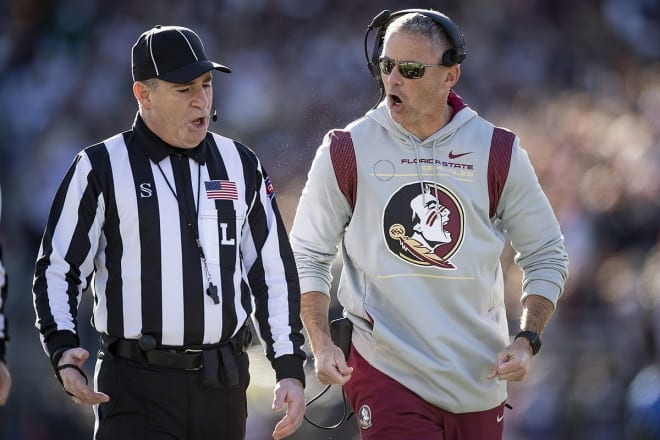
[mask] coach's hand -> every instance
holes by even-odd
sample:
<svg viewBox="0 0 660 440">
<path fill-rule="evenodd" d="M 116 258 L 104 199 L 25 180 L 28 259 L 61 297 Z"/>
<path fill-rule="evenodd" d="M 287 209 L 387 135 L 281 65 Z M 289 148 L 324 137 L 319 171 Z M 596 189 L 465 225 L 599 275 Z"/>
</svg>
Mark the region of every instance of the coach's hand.
<svg viewBox="0 0 660 440">
<path fill-rule="evenodd" d="M 315 373 L 320 383 L 325 384 L 334 384 L 343 385 L 350 380 L 353 368 L 348 366 L 342 350 L 337 346 L 328 338 L 327 343 L 322 347 L 318 347 L 314 353 L 315 357 Z"/>
<path fill-rule="evenodd" d="M 287 407 L 286 414 L 276 425 L 272 435 L 274 439 L 282 439 L 292 434 L 299 428 L 302 423 L 305 411 L 304 388 L 300 380 L 292 378 L 286 378 L 280 380 L 276 385 L 274 392 L 274 399 L 272 407 L 273 411 L 281 411 L 285 404 Z"/>
<path fill-rule="evenodd" d="M 497 378 L 501 380 L 518 381 L 522 381 L 526 376 L 530 366 L 532 355 L 531 348 L 526 338 L 518 338 L 498 354 L 495 362 L 490 373 L 487 377 L 489 379 Z"/>
<path fill-rule="evenodd" d="M 72 397 L 74 401 L 79 404 L 91 405 L 103 403 L 109 401 L 109 396 L 103 393 L 93 391 L 87 384 L 85 377 L 76 369 L 72 367 L 59 369 L 59 374 L 64 388 Z M 78 347 L 67 350 L 63 353 L 58 363 L 58 367 L 68 364 L 72 364 L 82 369 L 84 363 L 89 356 L 89 352 L 82 348 Z"/>
</svg>

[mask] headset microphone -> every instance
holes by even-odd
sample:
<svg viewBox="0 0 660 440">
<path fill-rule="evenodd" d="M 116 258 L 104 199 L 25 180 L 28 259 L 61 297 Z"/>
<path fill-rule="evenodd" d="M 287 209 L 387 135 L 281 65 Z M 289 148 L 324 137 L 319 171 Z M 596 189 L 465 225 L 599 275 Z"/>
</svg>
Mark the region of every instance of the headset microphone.
<svg viewBox="0 0 660 440">
<path fill-rule="evenodd" d="M 216 122 L 218 118 L 217 115 L 217 111 L 215 105 L 213 105 L 212 108 L 212 113 L 211 117 L 213 122 Z"/>
</svg>

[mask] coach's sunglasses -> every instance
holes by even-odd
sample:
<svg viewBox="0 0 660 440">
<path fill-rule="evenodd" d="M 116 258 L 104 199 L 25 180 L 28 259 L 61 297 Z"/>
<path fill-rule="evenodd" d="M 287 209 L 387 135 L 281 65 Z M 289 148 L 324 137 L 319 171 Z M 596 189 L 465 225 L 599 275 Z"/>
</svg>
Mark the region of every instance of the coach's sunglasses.
<svg viewBox="0 0 660 440">
<path fill-rule="evenodd" d="M 386 75 L 390 75 L 395 66 L 398 65 L 398 71 L 404 78 L 411 79 L 418 79 L 423 77 L 426 67 L 443 66 L 442 64 L 426 64 L 410 61 L 397 62 L 387 57 L 381 57 L 379 60 L 379 66 L 381 71 Z"/>
</svg>

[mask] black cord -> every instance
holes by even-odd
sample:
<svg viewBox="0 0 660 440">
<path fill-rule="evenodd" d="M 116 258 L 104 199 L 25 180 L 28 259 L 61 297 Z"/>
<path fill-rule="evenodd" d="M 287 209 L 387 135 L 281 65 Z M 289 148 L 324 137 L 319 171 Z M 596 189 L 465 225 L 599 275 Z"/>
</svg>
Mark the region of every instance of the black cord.
<svg viewBox="0 0 660 440">
<path fill-rule="evenodd" d="M 81 374 L 85 381 L 86 385 L 89 383 L 87 377 L 85 373 L 81 368 L 74 364 L 63 364 L 55 367 L 55 374 L 62 387 L 67 394 L 73 397 L 77 397 L 69 392 L 65 387 L 62 379 L 59 371 L 68 368 L 72 368 L 76 370 Z"/>
<path fill-rule="evenodd" d="M 389 21 L 391 14 L 390 10 L 384 10 L 376 16 L 368 26 L 364 36 L 364 50 L 367 61 L 367 67 L 371 74 L 378 83 L 380 96 L 376 103 L 373 105 L 372 109 L 375 109 L 378 105 L 385 97 L 385 88 L 380 73 L 380 69 L 378 63 L 384 35 L 385 31 L 383 28 Z M 370 33 L 375 27 L 377 30 L 371 57 L 369 56 L 368 47 L 368 37 Z"/>
<path fill-rule="evenodd" d="M 341 420 L 333 425 L 329 426 L 324 426 L 314 422 L 308 418 L 306 414 L 304 416 L 304 420 L 311 424 L 313 426 L 320 429 L 329 430 L 336 429 L 353 416 L 355 412 L 351 411 L 348 415 L 348 401 L 342 386 L 342 392 L 343 412 Z M 308 407 L 326 393 L 330 389 L 331 385 L 327 385 L 324 389 L 306 403 L 305 406 Z"/>
</svg>

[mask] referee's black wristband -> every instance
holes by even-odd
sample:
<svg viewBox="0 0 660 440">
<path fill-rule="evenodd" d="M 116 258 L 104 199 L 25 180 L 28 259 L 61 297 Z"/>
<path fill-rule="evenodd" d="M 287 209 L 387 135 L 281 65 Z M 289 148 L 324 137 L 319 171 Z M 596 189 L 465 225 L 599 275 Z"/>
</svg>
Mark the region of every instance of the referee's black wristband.
<svg viewBox="0 0 660 440">
<path fill-rule="evenodd" d="M 74 364 L 62 364 L 55 369 L 56 376 L 63 388 L 66 393 L 73 397 L 76 397 L 68 391 L 64 386 L 63 381 L 60 374 L 60 371 L 67 368 L 72 368 L 77 370 L 82 376 L 85 380 L 87 386 L 88 382 L 88 379 L 85 373 L 81 368 Z"/>
<path fill-rule="evenodd" d="M 61 358 L 64 352 L 75 347 L 69 346 L 66 346 L 56 349 L 50 356 L 51 363 L 57 375 L 57 370 L 59 361 Z"/>
</svg>

